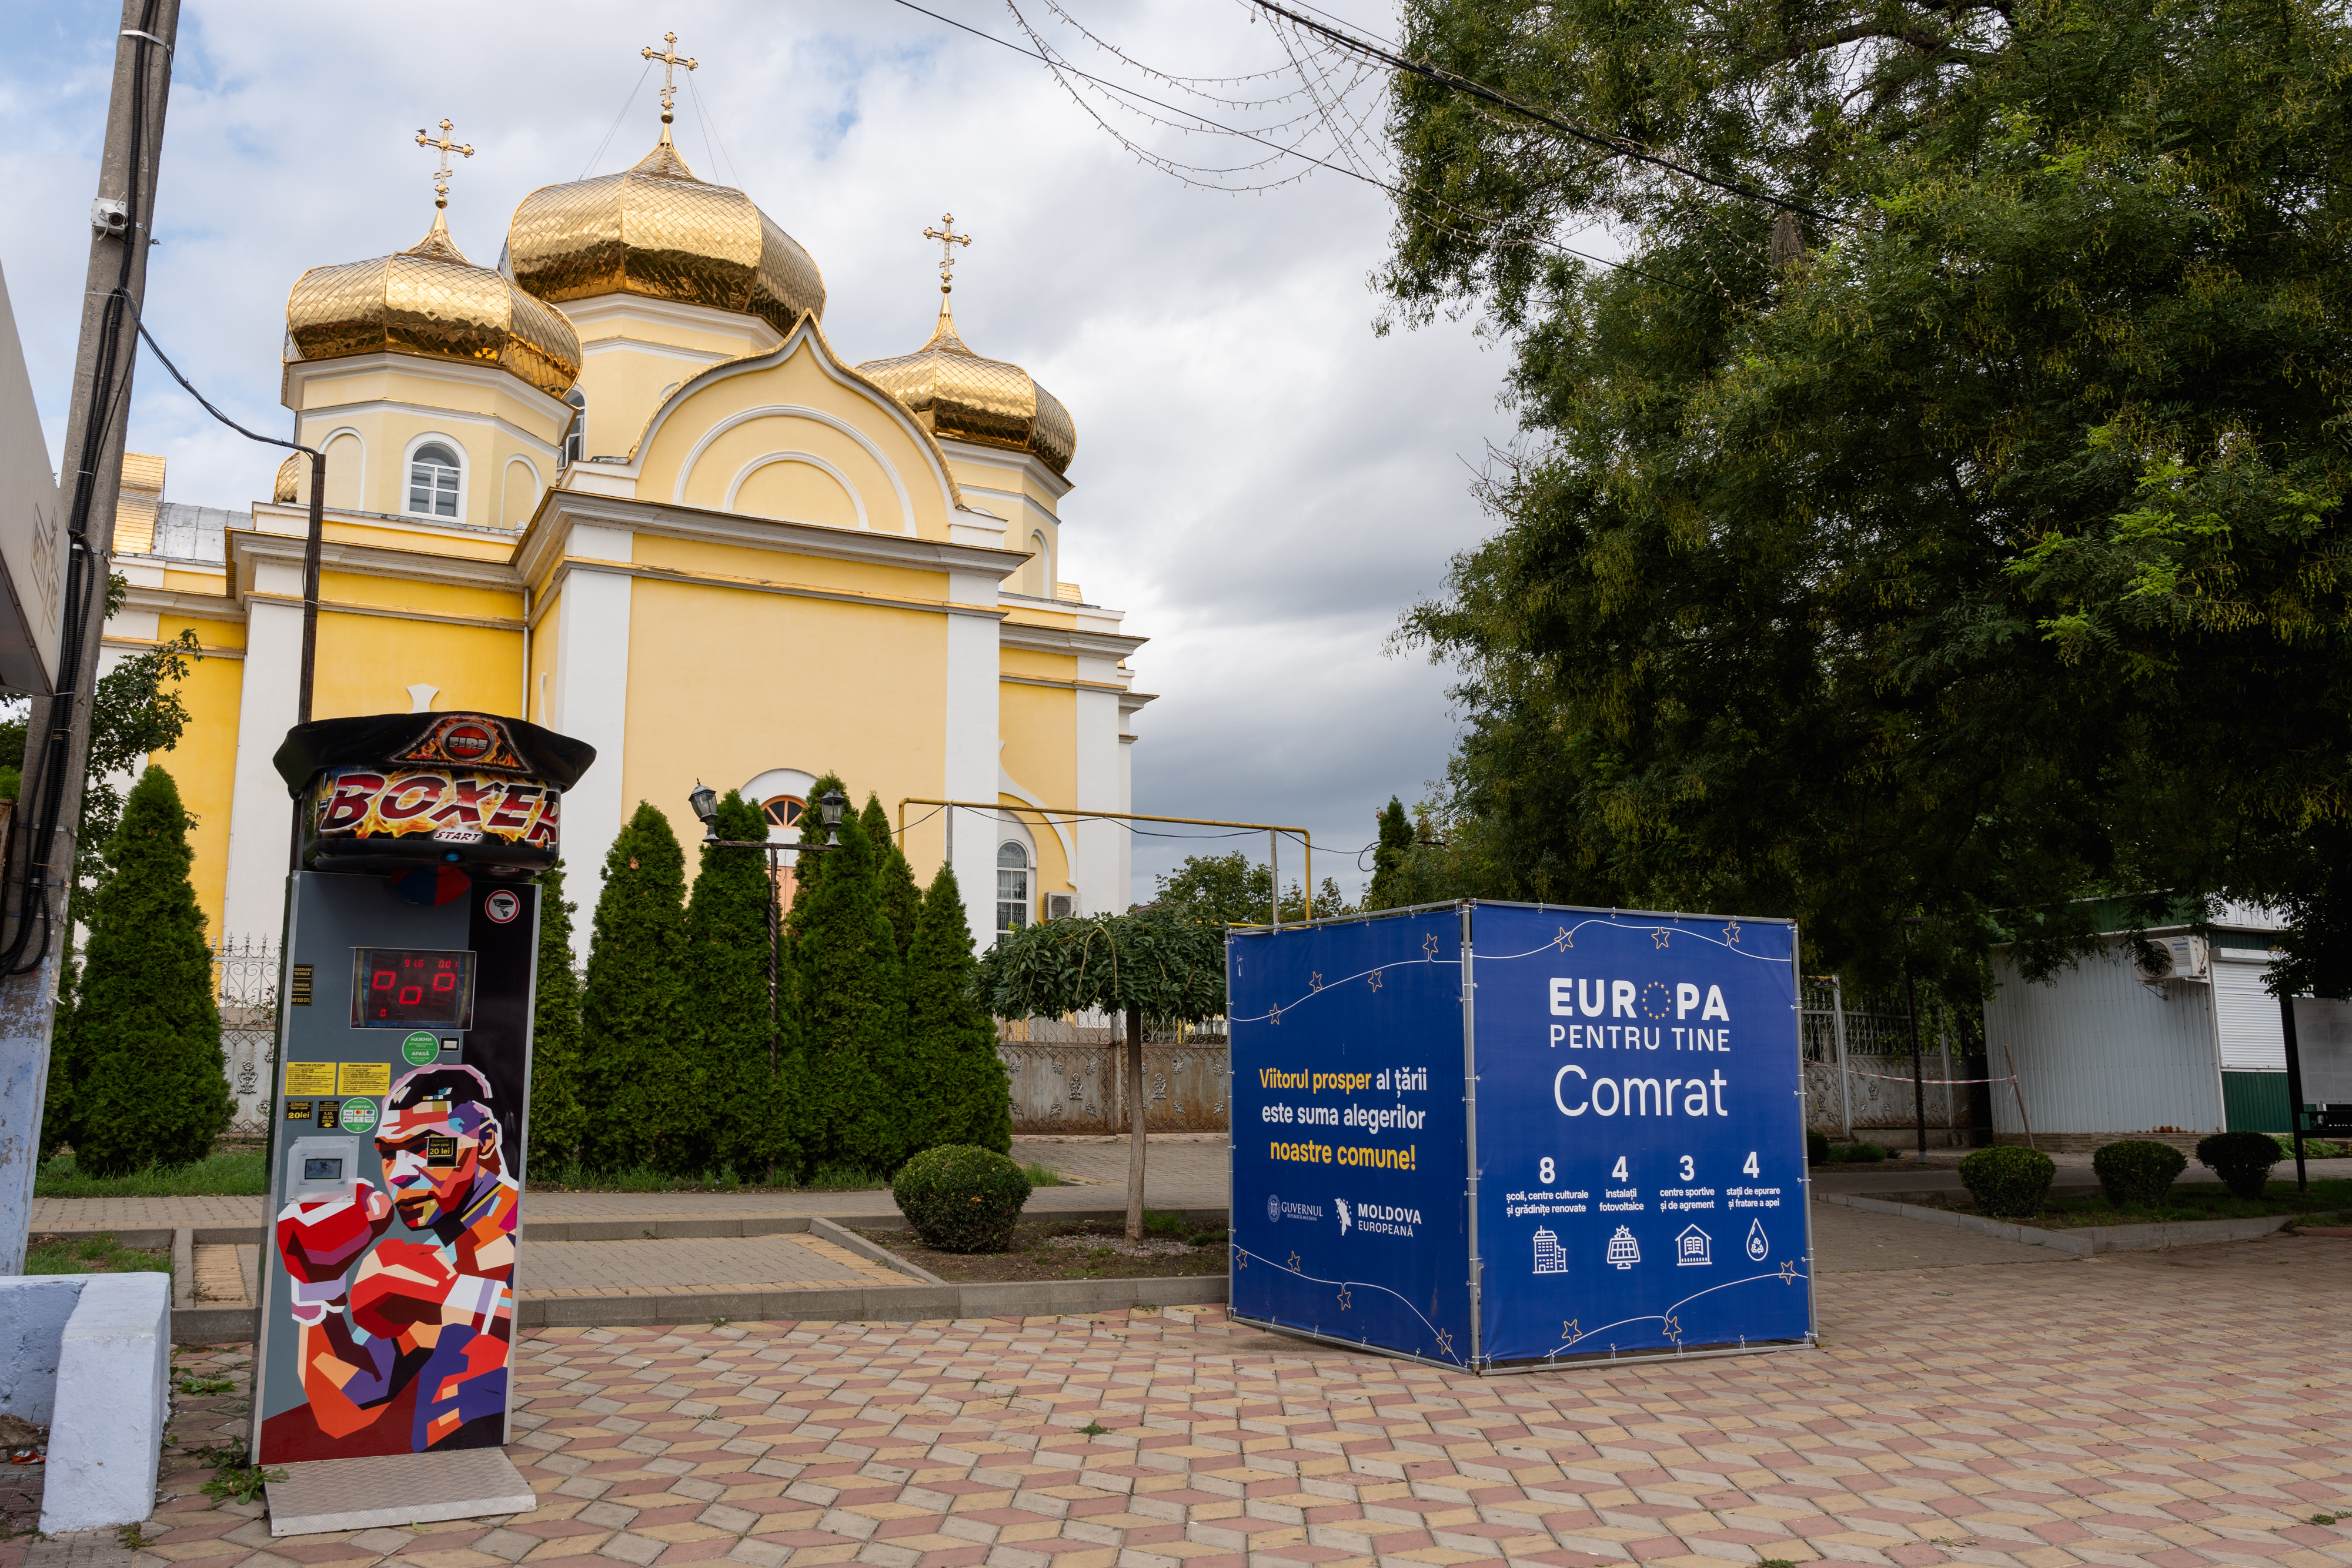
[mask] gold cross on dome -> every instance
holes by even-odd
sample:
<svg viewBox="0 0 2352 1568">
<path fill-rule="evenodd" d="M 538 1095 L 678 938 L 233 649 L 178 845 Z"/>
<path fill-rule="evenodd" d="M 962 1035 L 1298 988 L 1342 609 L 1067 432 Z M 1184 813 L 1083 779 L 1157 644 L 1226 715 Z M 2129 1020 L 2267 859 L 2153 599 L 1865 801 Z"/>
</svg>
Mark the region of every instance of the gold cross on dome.
<svg viewBox="0 0 2352 1568">
<path fill-rule="evenodd" d="M 667 127 L 674 119 L 675 84 L 673 75 L 674 68 L 682 67 L 690 72 L 698 68 L 698 62 L 694 58 L 678 55 L 674 48 L 678 36 L 672 32 L 665 34 L 665 49 L 657 52 L 647 46 L 641 50 L 641 57 L 648 60 L 659 60 L 664 66 L 664 82 L 661 89 L 662 120 Z"/>
<path fill-rule="evenodd" d="M 942 254 L 940 275 L 943 295 L 951 292 L 951 274 L 954 262 L 954 246 L 961 245 L 968 247 L 971 241 L 971 236 L 955 234 L 951 214 L 943 214 L 940 228 L 926 227 L 924 237 L 940 242 Z"/>
<path fill-rule="evenodd" d="M 458 143 L 450 136 L 454 122 L 445 118 L 438 125 L 440 135 L 436 138 L 431 136 L 422 128 L 415 132 L 415 141 L 418 145 L 437 152 L 439 160 L 436 173 L 436 208 L 446 208 L 449 178 L 455 171 L 450 162 L 452 153 L 470 159 L 476 152 L 470 145 Z"/>
</svg>

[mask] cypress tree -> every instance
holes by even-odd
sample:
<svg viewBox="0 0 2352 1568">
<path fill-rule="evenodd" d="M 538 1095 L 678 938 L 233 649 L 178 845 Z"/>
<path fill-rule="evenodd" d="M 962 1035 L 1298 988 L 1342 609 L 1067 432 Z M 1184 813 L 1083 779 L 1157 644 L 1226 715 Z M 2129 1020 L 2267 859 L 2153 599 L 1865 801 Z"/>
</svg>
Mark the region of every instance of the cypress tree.
<svg viewBox="0 0 2352 1568">
<path fill-rule="evenodd" d="M 680 963 L 684 946 L 683 853 L 664 813 L 642 801 L 608 852 L 604 887 L 596 907 L 583 1001 L 579 1091 L 583 1106 L 594 1106 L 583 1143 L 583 1162 L 598 1170 L 623 1170 L 653 1163 L 661 1140 L 667 1096 L 658 1073 L 684 1023 Z"/>
<path fill-rule="evenodd" d="M 541 902 L 531 1066 L 524 1156 L 533 1169 L 551 1170 L 577 1160 L 586 1124 L 579 1093 L 581 1042 L 581 986 L 572 961 L 571 942 L 576 904 L 564 899 L 563 868 L 560 860 L 539 878 Z"/>
<path fill-rule="evenodd" d="M 119 1175 L 152 1164 L 173 1166 L 204 1158 L 234 1115 L 235 1101 L 223 1071 L 220 1021 L 204 919 L 188 876 L 194 855 L 186 838 L 191 821 L 170 774 L 150 765 L 133 787 L 108 854 L 110 873 L 92 901 L 88 951 L 72 1024 L 73 1059 L 83 1077 L 75 1089 L 76 1166 L 91 1174 Z"/>
<path fill-rule="evenodd" d="M 665 1161 L 687 1172 L 725 1166 L 749 1176 L 763 1176 L 772 1164 L 794 1165 L 789 1103 L 780 1104 L 797 1074 L 771 1028 L 768 981 L 769 941 L 768 913 L 773 895 L 763 851 L 705 847 L 688 914 L 684 974 L 692 1025 L 676 1054 L 692 1061 L 691 1099 L 674 1105 L 670 1128 L 691 1136 L 665 1150 Z M 767 826 L 758 808 L 730 790 L 717 808 L 716 836 L 739 841 L 764 840 Z"/>
<path fill-rule="evenodd" d="M 877 898 L 892 927 L 899 957 L 904 961 L 911 950 L 921 909 L 922 896 L 902 848 L 895 842 L 887 818 L 877 796 L 871 793 L 860 817 L 870 843 L 877 847 Z"/>
<path fill-rule="evenodd" d="M 788 948 L 796 946 L 814 905 L 814 889 L 824 874 L 825 853 L 799 856 L 794 870 L 795 892 L 793 901 L 787 912 L 786 940 Z M 824 844 L 828 833 L 823 822 L 821 801 L 826 792 L 835 790 L 847 793 L 838 775 L 828 772 L 813 782 L 799 825 L 801 844 Z"/>
<path fill-rule="evenodd" d="M 1009 1080 L 996 1051 L 996 1022 L 973 988 L 976 966 L 965 908 L 952 868 L 943 862 L 922 900 L 919 922 L 907 967 L 909 1055 L 914 1071 L 924 1081 L 909 1102 L 929 1111 L 912 1129 L 922 1136 L 918 1149 L 941 1144 L 971 1144 L 1006 1154 L 1011 1141 Z"/>
<path fill-rule="evenodd" d="M 825 862 L 814 890 L 796 900 L 794 914 L 803 917 L 795 956 L 807 1064 L 800 1118 L 802 1157 L 806 1165 L 838 1164 L 887 1173 L 905 1157 L 901 1107 L 891 1103 L 904 1079 L 899 1060 L 905 1042 L 905 995 L 894 934 L 877 900 L 873 847 L 857 815 L 845 813 L 839 828 L 840 845 L 817 858 Z"/>
<path fill-rule="evenodd" d="M 51 1049 L 39 1138 L 38 1158 L 46 1163 L 61 1146 L 78 1142 L 74 1134 L 74 1085 L 87 1078 L 78 1060 L 73 1019 L 77 1005 L 79 960 L 68 932 L 66 953 L 61 960 L 52 1029 Z"/>
<path fill-rule="evenodd" d="M 1386 808 L 1377 814 L 1378 841 L 1374 858 L 1374 873 L 1363 897 L 1365 909 L 1389 908 L 1405 901 L 1398 896 L 1398 887 L 1406 860 L 1414 846 L 1414 831 L 1399 799 L 1393 796 Z"/>
</svg>

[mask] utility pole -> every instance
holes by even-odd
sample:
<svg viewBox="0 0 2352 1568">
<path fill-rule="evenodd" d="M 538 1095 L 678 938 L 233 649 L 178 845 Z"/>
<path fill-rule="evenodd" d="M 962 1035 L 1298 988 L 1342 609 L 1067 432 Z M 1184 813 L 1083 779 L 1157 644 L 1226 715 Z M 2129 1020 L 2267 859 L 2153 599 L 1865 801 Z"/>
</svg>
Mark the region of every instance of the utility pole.
<svg viewBox="0 0 2352 1568">
<path fill-rule="evenodd" d="M 7 861 L 0 872 L 0 1276 L 22 1272 L 30 1222 L 60 967 L 68 934 L 68 914 L 105 605 L 136 340 L 135 315 L 142 307 L 179 0 L 124 0 L 97 191 L 80 333 L 62 456 L 61 484 L 70 544 L 58 693 L 31 702 L 19 815 Z"/>
</svg>

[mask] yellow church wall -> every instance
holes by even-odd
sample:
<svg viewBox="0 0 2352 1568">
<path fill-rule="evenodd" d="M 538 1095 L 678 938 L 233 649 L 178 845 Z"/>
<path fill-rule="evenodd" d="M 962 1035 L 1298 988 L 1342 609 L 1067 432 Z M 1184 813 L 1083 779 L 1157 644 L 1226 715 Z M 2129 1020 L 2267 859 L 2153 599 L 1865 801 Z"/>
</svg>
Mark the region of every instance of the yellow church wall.
<svg viewBox="0 0 2352 1568">
<path fill-rule="evenodd" d="M 630 614 L 631 664 L 622 802 L 624 818 L 642 799 L 658 807 L 689 844 L 701 834 L 686 800 L 698 778 L 724 789 L 775 767 L 839 772 L 859 807 L 871 790 L 891 810 L 902 795 L 937 795 L 945 774 L 946 617 L 932 613 L 640 579 L 633 586 Z M 713 664 L 712 653 L 734 650 L 734 659 Z"/>
<path fill-rule="evenodd" d="M 1077 664 L 1076 656 L 1013 648 L 1002 648 L 1000 652 L 1000 668 L 1005 674 L 1028 675 L 1040 678 L 1066 681 L 1076 679 Z"/>
<path fill-rule="evenodd" d="M 501 373 L 485 377 L 424 374 L 406 368 L 396 356 L 357 358 L 348 371 L 298 366 L 301 439 L 311 445 L 324 443 L 329 460 L 327 503 L 351 510 L 407 516 L 407 458 L 411 444 L 428 434 L 446 440 L 462 455 L 461 507 L 457 521 L 478 527 L 511 527 L 529 516 L 537 495 L 556 479 L 553 451 L 570 413 L 518 380 Z M 523 460 L 534 476 L 527 500 L 507 471 L 515 459 Z M 298 465 L 297 500 L 308 506 L 308 463 Z M 544 446 L 519 437 L 518 430 L 538 437 Z"/>
<path fill-rule="evenodd" d="M 320 593 L 321 601 L 427 614 L 513 621 L 521 615 L 520 591 L 364 574 L 321 570 Z"/>
<path fill-rule="evenodd" d="M 646 533 L 635 536 L 631 559 L 637 564 L 707 575 L 776 582 L 929 603 L 945 602 L 949 580 L 943 572 L 677 538 Z"/>
<path fill-rule="evenodd" d="M 560 590 L 541 601 L 535 599 L 526 683 L 527 710 L 522 716 L 529 721 L 545 726 L 548 722 L 549 704 L 552 701 L 558 643 L 556 633 L 561 625 L 562 594 Z"/>
<path fill-rule="evenodd" d="M 628 456 L 635 452 L 651 417 L 672 391 L 709 367 L 690 359 L 630 347 L 596 348 L 600 340 L 583 338 L 584 368 L 577 386 L 588 401 L 583 423 L 583 456 Z M 745 345 L 740 340 L 723 340 L 714 334 L 662 330 L 663 341 L 683 336 L 682 346 L 720 354 L 720 362 L 742 356 Z M 630 336 L 650 338 L 654 334 L 639 327 Z"/>
<path fill-rule="evenodd" d="M 224 595 L 226 591 L 226 575 L 221 570 L 181 570 L 167 567 L 163 573 L 163 587 L 168 591 L 200 594 Z"/>
<path fill-rule="evenodd" d="M 678 475 L 701 437 L 737 415 L 763 407 L 808 407 L 832 415 L 862 434 L 896 471 L 908 491 L 919 537 L 944 538 L 948 517 L 931 473 L 931 451 L 902 424 L 905 415 L 879 392 L 835 381 L 818 361 L 821 351 L 813 339 L 803 338 L 783 363 L 721 376 L 687 395 L 667 412 L 643 454 L 637 493 L 641 498 L 668 502 L 676 495 Z M 724 510 L 729 488 L 746 465 L 768 453 L 797 451 L 821 457 L 841 471 L 866 506 L 869 528 L 881 532 L 904 533 L 903 512 L 888 476 L 864 444 L 820 420 L 781 414 L 753 417 L 722 434 L 694 459 L 683 498 L 688 505 Z M 774 485 L 817 493 L 812 482 L 779 476 Z"/>
<path fill-rule="evenodd" d="M 431 704 L 435 712 L 466 709 L 511 716 L 521 697 L 520 632 L 321 611 L 312 712 L 320 718 L 409 711 L 408 685 L 422 683 L 439 688 Z"/>
<path fill-rule="evenodd" d="M 188 812 L 196 820 L 189 839 L 195 856 L 190 877 L 205 919 L 207 938 L 217 939 L 221 933 L 244 664 L 241 659 L 214 658 L 196 662 L 180 685 L 180 694 L 192 716 L 176 745 L 152 757 L 172 775 Z M 192 625 L 201 640 L 215 647 L 227 645 L 220 634 L 232 629 L 219 622 L 161 617 L 160 634 L 166 640 Z M 242 624 L 234 628 L 238 646 L 244 642 Z"/>
<path fill-rule="evenodd" d="M 394 525 L 376 524 L 335 517 L 328 515 L 322 533 L 326 540 L 467 559 L 504 562 L 512 555 L 514 540 L 494 535 L 482 536 L 423 534 Z"/>
<path fill-rule="evenodd" d="M 1019 785 L 1050 807 L 1076 805 L 1076 696 L 1073 691 L 1006 683 L 999 685 L 999 728 L 1003 768 Z M 1041 890 L 1066 890 L 1072 885 L 1067 860 L 1051 830 L 1040 831 L 1034 821 L 1030 824 L 1039 850 Z"/>
</svg>

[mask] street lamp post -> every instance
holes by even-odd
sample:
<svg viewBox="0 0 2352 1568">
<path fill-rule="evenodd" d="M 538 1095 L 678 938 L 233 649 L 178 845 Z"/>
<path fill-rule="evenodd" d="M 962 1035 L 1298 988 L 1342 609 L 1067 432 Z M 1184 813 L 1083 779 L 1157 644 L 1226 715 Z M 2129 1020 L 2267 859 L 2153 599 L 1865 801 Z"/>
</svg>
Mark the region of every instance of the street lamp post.
<svg viewBox="0 0 2352 1568">
<path fill-rule="evenodd" d="M 706 828 L 703 848 L 765 850 L 769 862 L 770 895 L 766 902 L 768 937 L 767 985 L 771 1023 L 770 1066 L 774 1067 L 778 1043 L 781 933 L 781 911 L 776 893 L 779 877 L 778 855 L 788 850 L 802 853 L 822 852 L 840 848 L 838 828 L 846 800 L 838 789 L 830 790 L 818 801 L 828 837 L 824 842 L 793 844 L 769 839 L 759 841 L 727 841 L 717 838 L 718 793 L 698 779 L 688 804 Z"/>
</svg>

